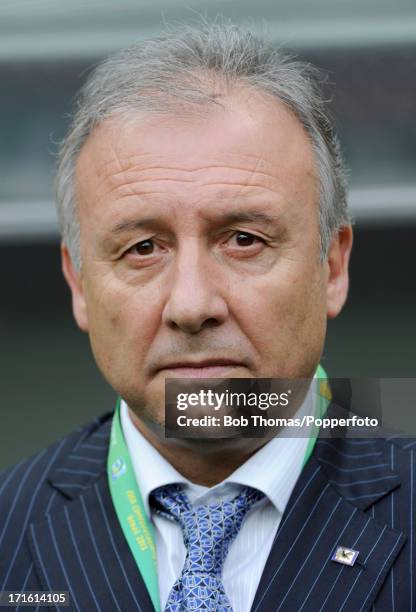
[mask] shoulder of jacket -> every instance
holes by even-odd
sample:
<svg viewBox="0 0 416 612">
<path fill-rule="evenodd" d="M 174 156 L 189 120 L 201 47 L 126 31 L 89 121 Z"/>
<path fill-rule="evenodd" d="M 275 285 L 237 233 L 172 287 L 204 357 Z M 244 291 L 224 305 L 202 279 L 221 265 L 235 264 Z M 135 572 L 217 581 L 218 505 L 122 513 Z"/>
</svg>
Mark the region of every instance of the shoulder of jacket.
<svg viewBox="0 0 416 612">
<path fill-rule="evenodd" d="M 25 493 L 30 496 L 31 492 L 40 486 L 42 481 L 46 483 L 47 475 L 77 446 L 103 427 L 112 418 L 113 410 L 97 417 L 53 443 L 0 472 L 0 517 L 2 513 L 1 507 L 9 504 L 10 499 L 16 496 L 17 492 L 25 489 Z"/>
</svg>

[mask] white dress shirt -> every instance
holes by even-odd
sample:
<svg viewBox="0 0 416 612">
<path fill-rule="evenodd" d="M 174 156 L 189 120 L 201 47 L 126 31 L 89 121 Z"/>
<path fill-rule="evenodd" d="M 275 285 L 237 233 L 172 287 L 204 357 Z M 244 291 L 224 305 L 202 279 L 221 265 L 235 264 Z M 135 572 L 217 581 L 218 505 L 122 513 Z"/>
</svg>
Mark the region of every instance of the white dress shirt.
<svg viewBox="0 0 416 612">
<path fill-rule="evenodd" d="M 165 607 L 171 588 L 181 573 L 185 561 L 186 551 L 180 525 L 153 512 L 149 506 L 149 495 L 154 488 L 173 483 L 183 483 L 185 492 L 192 504 L 205 504 L 215 501 L 230 500 L 245 486 L 251 486 L 263 492 L 266 497 L 259 501 L 247 515 L 237 536 L 231 545 L 223 567 L 222 582 L 234 612 L 249 612 L 277 530 L 289 498 L 301 471 L 309 437 L 284 437 L 283 431 L 261 448 L 222 482 L 210 488 L 191 482 L 178 472 L 145 438 L 134 425 L 130 417 L 127 403 L 121 401 L 121 424 L 139 488 L 141 492 L 145 509 L 155 529 L 157 560 L 161 609 Z M 296 415 L 313 414 L 314 395 L 312 385 Z"/>
</svg>

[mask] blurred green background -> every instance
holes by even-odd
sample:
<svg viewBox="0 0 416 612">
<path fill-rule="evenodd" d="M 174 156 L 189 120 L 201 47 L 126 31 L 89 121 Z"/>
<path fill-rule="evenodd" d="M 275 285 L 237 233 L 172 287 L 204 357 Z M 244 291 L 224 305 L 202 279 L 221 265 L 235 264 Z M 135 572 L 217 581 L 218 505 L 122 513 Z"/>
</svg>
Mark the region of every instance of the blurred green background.
<svg viewBox="0 0 416 612">
<path fill-rule="evenodd" d="M 416 5 L 413 0 L 367 0 L 265 1 L 227 0 L 206 2 L 165 0 L 97 0 L 57 3 L 53 0 L 1 0 L 0 9 L 0 255 L 1 259 L 0 348 L 1 420 L 0 469 L 22 458 L 113 407 L 115 395 L 102 379 L 92 359 L 87 338 L 77 329 L 72 319 L 69 293 L 61 276 L 52 184 L 57 143 L 65 133 L 73 97 L 93 65 L 104 56 L 136 40 L 159 33 L 166 23 L 197 20 L 200 13 L 211 21 L 219 13 L 255 30 L 328 72 L 330 103 L 350 170 L 350 205 L 356 219 L 354 252 L 351 267 L 351 293 L 343 315 L 329 324 L 324 364 L 332 376 L 416 377 L 416 117 Z"/>
</svg>

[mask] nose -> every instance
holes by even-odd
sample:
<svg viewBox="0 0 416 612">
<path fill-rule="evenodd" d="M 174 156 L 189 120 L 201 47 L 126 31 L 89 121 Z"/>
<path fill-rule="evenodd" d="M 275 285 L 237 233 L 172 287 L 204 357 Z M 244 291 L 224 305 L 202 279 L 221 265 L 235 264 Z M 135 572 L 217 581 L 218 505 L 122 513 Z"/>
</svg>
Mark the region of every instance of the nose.
<svg viewBox="0 0 416 612">
<path fill-rule="evenodd" d="M 172 279 L 169 296 L 165 304 L 162 316 L 163 322 L 172 329 L 179 329 L 189 334 L 196 334 L 206 328 L 221 325 L 226 319 L 228 315 L 228 307 L 225 298 L 220 289 L 218 270 L 215 270 L 209 253 L 204 253 L 196 242 L 183 247 L 178 253 L 172 272 Z"/>
</svg>

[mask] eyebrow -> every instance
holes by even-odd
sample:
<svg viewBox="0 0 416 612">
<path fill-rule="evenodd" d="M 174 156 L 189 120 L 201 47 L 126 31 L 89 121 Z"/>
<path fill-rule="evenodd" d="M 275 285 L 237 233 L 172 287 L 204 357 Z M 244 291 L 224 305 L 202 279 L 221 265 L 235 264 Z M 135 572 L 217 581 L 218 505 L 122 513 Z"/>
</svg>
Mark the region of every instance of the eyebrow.
<svg viewBox="0 0 416 612">
<path fill-rule="evenodd" d="M 154 217 L 145 217 L 145 218 L 123 221 L 120 222 L 112 228 L 111 233 L 117 235 L 143 228 L 148 228 L 160 224 L 161 220 Z"/>
<path fill-rule="evenodd" d="M 226 223 L 247 222 L 259 222 L 267 224 L 271 224 L 277 223 L 278 219 L 277 215 L 271 215 L 261 211 L 232 211 L 224 214 L 219 217 L 218 222 L 228 224 Z"/>
<path fill-rule="evenodd" d="M 254 222 L 260 222 L 269 225 L 276 225 L 279 220 L 277 215 L 271 215 L 261 211 L 234 211 L 230 212 L 227 212 L 221 215 L 215 220 L 215 224 L 218 225 L 245 222 L 253 223 Z M 153 217 L 145 217 L 145 218 L 123 221 L 120 222 L 113 227 L 111 231 L 112 234 L 119 235 L 140 229 L 158 226 L 167 224 L 161 218 Z"/>
</svg>

